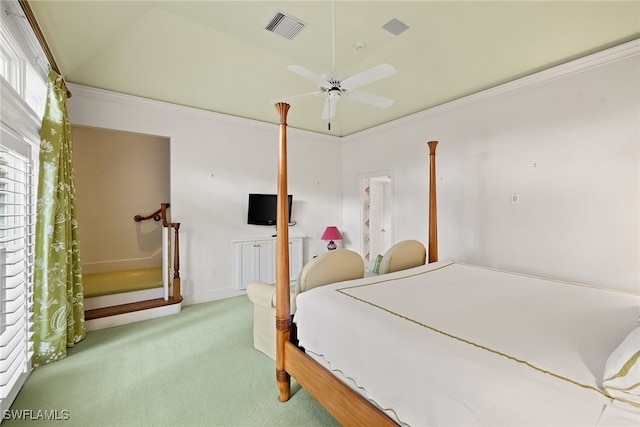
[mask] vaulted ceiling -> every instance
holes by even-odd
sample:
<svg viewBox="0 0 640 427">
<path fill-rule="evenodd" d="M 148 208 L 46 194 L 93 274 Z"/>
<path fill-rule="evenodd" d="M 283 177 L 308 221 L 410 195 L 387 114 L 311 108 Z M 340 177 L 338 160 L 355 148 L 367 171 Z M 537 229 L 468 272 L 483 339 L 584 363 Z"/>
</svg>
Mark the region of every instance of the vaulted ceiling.
<svg viewBox="0 0 640 427">
<path fill-rule="evenodd" d="M 333 70 L 352 76 L 384 62 L 395 67 L 395 75 L 358 87 L 362 91 L 396 100 L 389 108 L 379 108 L 349 99 L 340 99 L 330 132 L 327 120 L 320 119 L 326 95 L 291 99 L 288 126 L 332 135 L 348 135 L 468 95 L 640 37 L 640 1 L 311 1 L 95 1 L 30 0 L 30 5 L 61 71 L 68 82 L 276 124 L 279 118 L 273 106 L 275 100 L 318 90 L 317 84 L 287 69 L 288 65 L 300 65 L 320 76 Z M 264 29 L 278 10 L 299 19 L 306 26 L 291 40 Z M 409 27 L 397 36 L 383 28 L 384 24 L 395 18 Z"/>
</svg>

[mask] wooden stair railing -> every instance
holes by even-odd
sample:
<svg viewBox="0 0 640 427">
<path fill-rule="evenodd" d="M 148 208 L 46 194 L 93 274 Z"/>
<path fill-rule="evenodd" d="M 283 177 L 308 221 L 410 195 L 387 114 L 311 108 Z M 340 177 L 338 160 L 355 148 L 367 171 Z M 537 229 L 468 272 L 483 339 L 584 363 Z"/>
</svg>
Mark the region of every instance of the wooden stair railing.
<svg viewBox="0 0 640 427">
<path fill-rule="evenodd" d="M 170 207 L 170 203 L 161 203 L 161 211 L 162 223 L 164 227 L 173 228 L 175 237 L 174 244 L 173 271 L 173 290 L 172 299 L 175 301 L 182 301 L 181 293 L 180 268 L 179 243 L 179 233 L 180 223 L 167 222 L 167 217 L 166 210 Z"/>
<path fill-rule="evenodd" d="M 138 215 L 134 216 L 134 220 L 135 222 L 139 222 L 153 218 L 155 221 L 159 221 L 163 218 L 161 216 L 162 208 L 159 209 L 153 213 L 147 216 Z"/>
<path fill-rule="evenodd" d="M 161 208 L 151 214 L 146 216 L 138 215 L 134 216 L 134 221 L 139 222 L 153 218 L 156 221 L 162 221 L 162 226 L 174 230 L 174 235 L 173 268 L 173 279 L 172 284 L 173 290 L 172 295 L 170 300 L 173 302 L 178 302 L 182 301 L 181 291 L 180 268 L 179 243 L 179 233 L 180 223 L 168 222 L 167 215 L 167 210 L 171 205 L 168 203 L 161 203 Z"/>
</svg>

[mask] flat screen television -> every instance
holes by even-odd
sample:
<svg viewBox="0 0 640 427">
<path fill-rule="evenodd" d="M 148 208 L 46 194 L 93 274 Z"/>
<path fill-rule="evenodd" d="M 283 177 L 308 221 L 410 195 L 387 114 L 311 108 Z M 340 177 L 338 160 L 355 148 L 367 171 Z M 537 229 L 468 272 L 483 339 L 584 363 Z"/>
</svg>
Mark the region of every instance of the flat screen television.
<svg viewBox="0 0 640 427">
<path fill-rule="evenodd" d="M 276 225 L 277 215 L 277 194 L 258 194 L 250 193 L 248 200 L 248 219 L 246 223 L 256 225 Z M 288 223 L 291 223 L 292 195 L 288 195 Z"/>
</svg>

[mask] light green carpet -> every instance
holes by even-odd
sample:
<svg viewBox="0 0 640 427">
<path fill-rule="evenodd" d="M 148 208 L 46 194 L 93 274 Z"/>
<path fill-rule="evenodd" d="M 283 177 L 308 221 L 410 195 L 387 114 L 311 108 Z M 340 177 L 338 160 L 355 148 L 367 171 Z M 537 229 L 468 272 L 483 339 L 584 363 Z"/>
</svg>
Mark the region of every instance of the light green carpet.
<svg viewBox="0 0 640 427">
<path fill-rule="evenodd" d="M 292 381 L 293 396 L 287 403 L 279 403 L 275 380 L 275 362 L 252 347 L 252 306 L 245 295 L 234 298 L 189 306 L 177 315 L 88 333 L 87 338 L 68 351 L 68 358 L 36 369 L 12 406 L 12 410 L 32 410 L 34 415 L 39 410 L 68 411 L 69 419 L 65 421 L 34 421 L 4 420 L 2 427 L 30 425 L 93 426 L 333 426 L 339 425 L 307 392 Z"/>
</svg>

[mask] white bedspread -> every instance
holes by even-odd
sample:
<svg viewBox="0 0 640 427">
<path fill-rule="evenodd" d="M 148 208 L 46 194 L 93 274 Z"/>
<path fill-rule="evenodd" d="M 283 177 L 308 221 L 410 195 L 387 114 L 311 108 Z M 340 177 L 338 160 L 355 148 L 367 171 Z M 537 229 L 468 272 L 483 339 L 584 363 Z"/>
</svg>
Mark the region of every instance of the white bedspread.
<svg viewBox="0 0 640 427">
<path fill-rule="evenodd" d="M 463 425 L 606 425 L 612 402 L 602 391 L 603 369 L 608 356 L 638 323 L 639 295 L 535 278 L 462 264 L 440 262 L 405 271 L 320 287 L 299 295 L 295 317 L 300 345 L 338 373 L 355 382 L 362 393 L 381 408 L 390 410 L 398 422 L 412 426 Z M 616 403 L 615 424 L 623 419 L 637 426 L 640 419 L 637 409 Z"/>
</svg>

